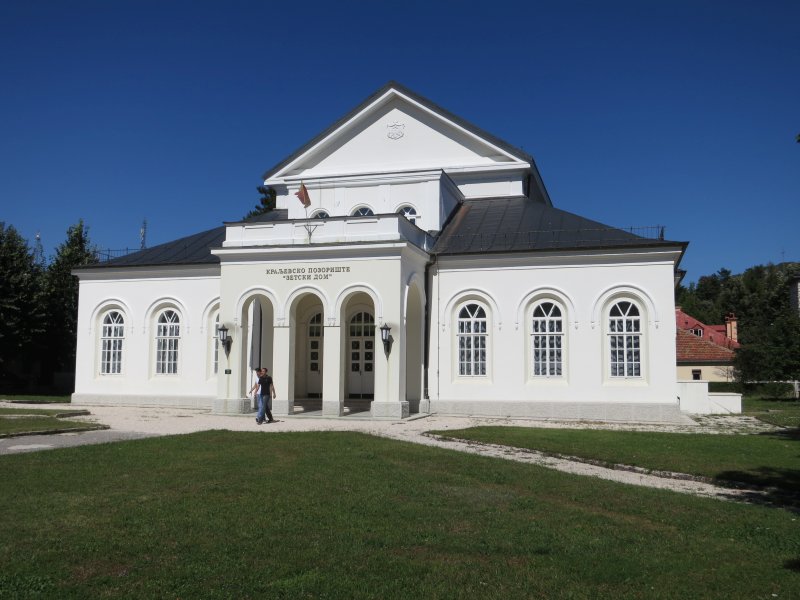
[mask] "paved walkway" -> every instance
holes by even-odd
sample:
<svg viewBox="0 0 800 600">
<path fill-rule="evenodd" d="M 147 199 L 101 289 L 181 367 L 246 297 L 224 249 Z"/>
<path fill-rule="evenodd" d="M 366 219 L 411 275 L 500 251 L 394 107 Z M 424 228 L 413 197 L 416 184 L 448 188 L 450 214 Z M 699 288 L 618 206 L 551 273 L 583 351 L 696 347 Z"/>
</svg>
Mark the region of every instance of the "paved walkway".
<svg viewBox="0 0 800 600">
<path fill-rule="evenodd" d="M 544 428 L 586 428 L 620 430 L 729 434 L 771 431 L 777 429 L 752 417 L 740 416 L 689 418 L 678 424 L 633 424 L 584 423 L 476 417 L 424 416 L 403 420 L 372 420 L 353 416 L 333 419 L 302 416 L 283 417 L 273 424 L 257 425 L 253 415 L 213 415 L 209 411 L 165 408 L 89 406 L 90 415 L 73 419 L 108 425 L 108 430 L 8 438 L 0 439 L 0 455 L 165 435 L 184 434 L 215 429 L 238 431 L 258 431 L 265 434 L 293 431 L 356 431 L 403 441 L 532 464 L 569 473 L 599 478 L 628 484 L 664 489 L 701 496 L 730 500 L 757 500 L 765 495 L 761 492 L 719 487 L 681 474 L 651 473 L 641 469 L 603 467 L 574 459 L 549 456 L 543 453 L 487 444 L 444 439 L 426 433 L 433 430 L 452 430 L 483 425 L 518 426 Z M 0 406 L 42 408 L 42 405 L 23 405 L 0 402 Z M 46 406 L 68 410 L 76 408 L 67 404 Z"/>
</svg>

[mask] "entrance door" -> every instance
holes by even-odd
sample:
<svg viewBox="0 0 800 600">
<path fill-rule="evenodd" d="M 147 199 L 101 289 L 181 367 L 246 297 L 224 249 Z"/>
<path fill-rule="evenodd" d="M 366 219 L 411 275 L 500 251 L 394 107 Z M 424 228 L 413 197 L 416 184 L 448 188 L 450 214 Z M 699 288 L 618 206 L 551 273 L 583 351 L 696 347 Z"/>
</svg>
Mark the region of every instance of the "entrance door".
<svg viewBox="0 0 800 600">
<path fill-rule="evenodd" d="M 323 348 L 323 342 L 324 328 L 322 324 L 322 313 L 317 313 L 309 319 L 307 335 L 306 363 L 308 367 L 307 374 L 307 395 L 311 398 L 320 398 L 322 390 Z"/>
<path fill-rule="evenodd" d="M 366 398 L 370 399 L 374 397 L 374 363 L 375 327 L 373 315 L 366 311 L 355 313 L 350 319 L 349 324 L 347 345 L 349 354 L 348 398 Z"/>
</svg>

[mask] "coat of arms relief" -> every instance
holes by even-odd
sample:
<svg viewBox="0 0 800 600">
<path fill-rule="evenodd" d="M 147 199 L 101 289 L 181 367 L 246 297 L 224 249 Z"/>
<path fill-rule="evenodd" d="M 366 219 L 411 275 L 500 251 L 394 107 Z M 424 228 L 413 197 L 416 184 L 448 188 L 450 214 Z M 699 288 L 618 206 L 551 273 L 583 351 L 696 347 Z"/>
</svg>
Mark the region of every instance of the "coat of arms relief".
<svg viewBox="0 0 800 600">
<path fill-rule="evenodd" d="M 405 125 L 402 123 L 396 121 L 387 125 L 387 138 L 394 140 L 398 140 L 404 136 L 404 131 Z"/>
</svg>

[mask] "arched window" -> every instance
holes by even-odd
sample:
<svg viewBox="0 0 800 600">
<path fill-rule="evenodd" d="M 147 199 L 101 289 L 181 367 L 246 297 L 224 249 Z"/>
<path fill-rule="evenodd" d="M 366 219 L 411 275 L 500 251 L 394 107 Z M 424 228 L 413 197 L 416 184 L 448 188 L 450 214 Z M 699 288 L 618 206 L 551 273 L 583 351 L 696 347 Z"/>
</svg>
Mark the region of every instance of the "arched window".
<svg viewBox="0 0 800 600">
<path fill-rule="evenodd" d="M 411 223 L 415 223 L 417 218 L 417 213 L 415 209 L 411 206 L 406 205 L 400 207 L 397 212 L 401 215 L 407 218 Z"/>
<path fill-rule="evenodd" d="M 313 218 L 318 219 L 324 219 L 329 218 L 329 213 L 323 210 L 319 210 L 313 214 Z"/>
<path fill-rule="evenodd" d="M 630 301 L 624 300 L 616 303 L 610 309 L 608 319 L 609 361 L 611 377 L 641 377 L 641 335 L 641 321 L 639 308 Z"/>
<path fill-rule="evenodd" d="M 459 311 L 457 332 L 459 355 L 459 376 L 486 376 L 487 345 L 487 322 L 486 313 L 483 307 L 475 303 L 465 304 Z"/>
<path fill-rule="evenodd" d="M 100 370 L 101 374 L 120 374 L 122 370 L 123 344 L 125 335 L 124 326 L 124 319 L 121 313 L 117 311 L 110 311 L 104 317 L 102 326 L 101 341 L 101 353 Z"/>
<path fill-rule="evenodd" d="M 561 308 L 554 303 L 546 301 L 535 306 L 532 315 L 531 340 L 532 362 L 532 371 L 534 376 L 541 377 L 561 377 L 563 373 L 564 329 Z"/>
<path fill-rule="evenodd" d="M 367 207 L 360 207 L 353 211 L 352 216 L 372 216 L 374 215 L 373 210 Z"/>
<path fill-rule="evenodd" d="M 158 317 L 156 336 L 156 374 L 177 374 L 178 370 L 178 358 L 180 335 L 180 319 L 177 313 L 172 310 L 165 310 Z"/>
</svg>

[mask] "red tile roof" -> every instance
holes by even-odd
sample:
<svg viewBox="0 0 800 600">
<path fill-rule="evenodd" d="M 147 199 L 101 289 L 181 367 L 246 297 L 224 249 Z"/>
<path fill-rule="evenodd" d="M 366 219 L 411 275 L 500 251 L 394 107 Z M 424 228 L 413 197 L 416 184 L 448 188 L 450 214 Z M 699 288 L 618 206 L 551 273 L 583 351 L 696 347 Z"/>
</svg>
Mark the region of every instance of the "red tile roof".
<svg viewBox="0 0 800 600">
<path fill-rule="evenodd" d="M 682 311 L 679 306 L 675 308 L 676 325 L 679 330 L 702 330 L 702 336 L 695 336 L 723 347 L 731 349 L 735 349 L 740 347 L 739 343 L 726 335 L 727 331 L 726 325 L 706 325 L 690 315 Z"/>
<path fill-rule="evenodd" d="M 689 363 L 693 364 L 706 363 L 730 363 L 733 359 L 734 355 L 734 351 L 709 341 L 703 339 L 689 332 L 679 328 L 677 330 L 676 345 L 677 363 Z"/>
</svg>

